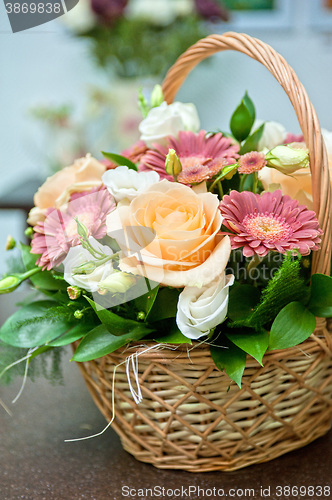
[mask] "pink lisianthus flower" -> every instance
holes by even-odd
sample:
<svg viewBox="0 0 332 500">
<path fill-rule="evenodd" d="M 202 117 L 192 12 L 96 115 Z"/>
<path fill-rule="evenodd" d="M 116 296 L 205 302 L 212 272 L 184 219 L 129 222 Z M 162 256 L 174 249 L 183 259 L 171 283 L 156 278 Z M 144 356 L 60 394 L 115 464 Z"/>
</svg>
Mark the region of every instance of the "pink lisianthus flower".
<svg viewBox="0 0 332 500">
<path fill-rule="evenodd" d="M 232 249 L 243 247 L 243 256 L 250 257 L 254 255 L 265 256 L 270 250 L 279 252 L 283 254 L 290 250 L 297 250 L 303 255 L 307 255 L 313 250 L 318 250 L 322 232 L 319 227 L 315 212 L 309 210 L 303 205 L 299 205 L 298 201 L 292 199 L 288 196 L 283 196 L 281 191 L 267 192 L 260 195 L 245 191 L 241 192 L 231 191 L 230 195 L 224 196 L 219 208 L 223 218 L 223 224 L 234 234 L 230 234 Z"/>
<path fill-rule="evenodd" d="M 106 189 L 102 189 L 94 190 L 84 194 L 80 193 L 78 197 L 74 195 L 69 203 L 64 207 L 60 209 L 49 209 L 46 218 L 43 222 L 38 222 L 34 229 L 35 233 L 31 245 L 31 254 L 42 254 L 37 261 L 37 264 L 44 269 L 50 270 L 62 263 L 71 247 L 81 244 L 77 229 L 76 218 L 87 228 L 87 237 L 93 236 L 97 240 L 103 238 L 106 234 L 106 217 L 116 206 L 113 199 Z"/>
<path fill-rule="evenodd" d="M 225 165 L 235 163 L 238 157 L 239 145 L 233 144 L 231 139 L 224 137 L 221 132 L 213 135 L 207 135 L 203 130 L 196 134 L 190 131 L 181 131 L 177 140 L 175 137 L 169 137 L 167 147 L 154 143 L 154 149 L 147 152 L 141 159 L 139 170 L 146 170 L 151 169 L 156 171 L 163 178 L 173 181 L 173 177 L 167 174 L 165 170 L 165 162 L 169 149 L 174 149 L 181 162 L 183 170 L 183 183 L 187 183 L 189 177 L 185 173 L 186 169 L 195 170 L 195 182 L 199 182 L 205 180 L 210 179 L 219 173 Z M 202 179 L 198 178 L 200 170 L 202 173 Z"/>
</svg>

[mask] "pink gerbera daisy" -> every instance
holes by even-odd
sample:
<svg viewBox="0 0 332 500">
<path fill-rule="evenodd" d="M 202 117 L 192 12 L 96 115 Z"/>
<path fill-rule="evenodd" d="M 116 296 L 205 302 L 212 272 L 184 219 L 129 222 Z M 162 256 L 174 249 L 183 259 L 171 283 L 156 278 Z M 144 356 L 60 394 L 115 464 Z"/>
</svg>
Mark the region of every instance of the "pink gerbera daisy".
<svg viewBox="0 0 332 500">
<path fill-rule="evenodd" d="M 154 144 L 154 150 L 149 150 L 141 159 L 139 170 L 144 170 L 151 169 L 157 171 L 161 178 L 165 178 L 169 180 L 174 180 L 172 176 L 166 174 L 165 169 L 165 160 L 169 149 L 174 149 L 181 162 L 184 173 L 187 168 L 196 168 L 199 172 L 199 167 L 203 166 L 207 167 L 209 174 L 208 179 L 210 179 L 219 173 L 225 165 L 236 163 L 238 155 L 239 146 L 232 143 L 232 139 L 224 137 L 221 132 L 213 135 L 206 135 L 206 131 L 201 131 L 197 134 L 190 131 L 181 131 L 177 140 L 175 137 L 169 137 L 167 147 L 156 144 Z M 196 180 L 196 182 L 201 182 L 207 180 L 206 175 L 207 169 L 202 169 L 203 176 L 201 180 Z M 199 179 L 197 175 L 196 179 Z"/>
<path fill-rule="evenodd" d="M 243 256 L 250 257 L 256 254 L 263 257 L 271 250 L 285 253 L 289 250 L 297 250 L 303 255 L 307 255 L 313 250 L 318 250 L 322 232 L 319 227 L 315 212 L 309 210 L 303 205 L 299 205 L 298 201 L 292 199 L 288 196 L 283 196 L 281 191 L 267 192 L 260 195 L 245 191 L 241 192 L 231 191 L 230 195 L 225 195 L 219 206 L 221 213 L 224 217 L 223 224 L 235 234 L 230 234 L 232 249 L 243 247 Z"/>
<path fill-rule="evenodd" d="M 46 218 L 43 222 L 38 222 L 34 229 L 35 233 L 31 245 L 31 253 L 41 255 L 37 262 L 38 265 L 49 270 L 57 266 L 63 261 L 71 247 L 80 244 L 80 240 L 77 229 L 76 217 L 87 229 L 87 237 L 92 236 L 97 239 L 103 238 L 106 234 L 106 217 L 115 207 L 114 201 L 109 193 L 106 189 L 94 189 L 87 194 L 77 197 L 73 197 L 66 207 L 59 209 L 49 209 Z"/>
<path fill-rule="evenodd" d="M 265 155 L 262 153 L 256 151 L 252 151 L 247 153 L 240 157 L 238 161 L 238 172 L 242 174 L 249 174 L 260 171 L 266 164 Z"/>
</svg>

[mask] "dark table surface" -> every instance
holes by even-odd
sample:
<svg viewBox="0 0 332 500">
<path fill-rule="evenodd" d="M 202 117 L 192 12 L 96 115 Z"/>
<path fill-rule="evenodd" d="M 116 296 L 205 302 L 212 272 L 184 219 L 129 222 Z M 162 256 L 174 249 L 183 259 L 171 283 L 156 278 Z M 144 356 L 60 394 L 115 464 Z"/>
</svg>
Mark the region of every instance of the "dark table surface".
<svg viewBox="0 0 332 500">
<path fill-rule="evenodd" d="M 267 463 L 255 465 L 235 472 L 216 472 L 195 474 L 179 471 L 159 470 L 150 465 L 139 462 L 122 449 L 120 442 L 113 430 L 109 429 L 102 436 L 81 442 L 65 443 L 65 439 L 97 433 L 105 427 L 105 421 L 94 404 L 85 386 L 77 366 L 69 361 L 71 352 L 67 351 L 63 358 L 64 376 L 63 385 L 53 385 L 42 379 L 38 379 L 34 382 L 28 380 L 22 395 L 15 404 L 10 404 L 22 385 L 20 380 L 14 381 L 10 386 L 0 387 L 0 399 L 12 410 L 10 417 L 0 405 L 0 500 L 34 499 L 57 500 L 94 499 L 99 500 L 144 499 L 181 499 L 202 500 L 206 498 L 222 498 L 221 494 L 213 496 L 213 488 L 223 489 L 228 498 L 309 499 L 332 498 L 332 478 L 332 432 L 305 447 Z M 1 296 L 2 316 L 9 313 L 13 299 L 9 296 Z M 205 488 L 206 495 L 194 493 L 189 494 L 189 487 Z M 294 487 L 292 495 L 287 487 Z M 144 490 L 156 488 L 154 493 Z"/>
</svg>

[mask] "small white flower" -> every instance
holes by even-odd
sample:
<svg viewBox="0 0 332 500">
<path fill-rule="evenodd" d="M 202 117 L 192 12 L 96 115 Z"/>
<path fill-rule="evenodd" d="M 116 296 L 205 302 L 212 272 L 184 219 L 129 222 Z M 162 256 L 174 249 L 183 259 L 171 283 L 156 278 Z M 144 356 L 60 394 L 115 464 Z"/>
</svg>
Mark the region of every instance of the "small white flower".
<svg viewBox="0 0 332 500">
<path fill-rule="evenodd" d="M 264 127 L 263 134 L 258 144 L 258 150 L 261 151 L 265 148 L 270 150 L 278 145 L 283 144 L 286 138 L 287 134 L 285 127 L 281 124 L 277 122 L 273 121 L 266 121 Z M 264 122 L 263 120 L 256 120 L 253 127 L 253 131 L 257 130 Z"/>
<path fill-rule="evenodd" d="M 152 147 L 153 143 L 157 143 L 163 145 L 167 145 L 167 136 L 177 136 L 180 131 L 191 131 L 195 133 L 199 131 L 200 123 L 196 107 L 192 103 L 184 104 L 179 102 L 175 102 L 169 105 L 165 101 L 159 106 L 151 109 L 145 119 L 139 124 L 139 130 L 141 134 L 141 139 L 146 143 L 148 147 Z"/>
<path fill-rule="evenodd" d="M 224 321 L 226 317 L 228 308 L 228 301 L 229 287 L 234 283 L 234 276 L 223 273 L 210 283 L 201 288 L 195 287 L 185 287 L 179 296 L 176 320 L 178 327 L 184 336 L 191 339 L 197 339 L 209 333 L 211 329 Z"/>
<path fill-rule="evenodd" d="M 77 286 L 90 292 L 97 292 L 99 288 L 99 283 L 105 280 L 108 276 L 114 272 L 111 261 L 99 266 L 90 274 L 73 274 L 73 269 L 94 260 L 90 252 L 82 247 L 82 245 L 78 245 L 74 247 L 71 247 L 63 263 L 64 267 L 64 278 L 71 286 Z M 107 255 L 112 255 L 113 253 L 112 249 L 107 246 L 101 244 L 91 236 L 88 241 L 93 247 L 93 248 L 102 252 Z"/>
<path fill-rule="evenodd" d="M 156 183 L 160 180 L 159 174 L 153 171 L 149 172 L 138 172 L 125 166 L 120 166 L 115 169 L 106 171 L 102 177 L 102 181 L 117 203 L 124 201 L 131 202 L 140 192 L 144 191 L 147 187 Z"/>
<path fill-rule="evenodd" d="M 166 26 L 170 24 L 179 16 L 183 16 L 192 13 L 194 9 L 193 0 L 131 0 L 126 10 L 128 18 L 142 18 L 147 21 L 158 26 Z"/>
</svg>

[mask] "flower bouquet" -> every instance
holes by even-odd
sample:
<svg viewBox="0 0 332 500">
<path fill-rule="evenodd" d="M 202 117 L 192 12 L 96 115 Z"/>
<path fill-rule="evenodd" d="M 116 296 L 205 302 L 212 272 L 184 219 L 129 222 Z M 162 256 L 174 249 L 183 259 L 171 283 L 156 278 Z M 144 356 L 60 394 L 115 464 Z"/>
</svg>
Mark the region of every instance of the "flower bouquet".
<svg viewBox="0 0 332 500">
<path fill-rule="evenodd" d="M 139 459 L 163 468 L 180 468 L 193 471 L 230 470 L 270 459 L 313 440 L 330 429 L 332 377 L 331 340 L 324 318 L 332 315 L 332 279 L 329 275 L 331 254 L 330 183 L 326 151 L 314 110 L 295 74 L 278 54 L 261 42 L 244 35 L 230 34 L 209 36 L 188 50 L 170 70 L 163 86 L 155 89 L 150 103 L 140 99 L 144 117 L 140 125 L 141 141 L 120 155 L 106 152 L 101 162 L 88 155 L 49 178 L 34 196 L 35 205 L 29 217 L 31 245 L 20 245 L 25 272 L 8 274 L 0 283 L 1 293 L 11 292 L 28 278 L 39 294 L 6 321 L 0 331 L 2 342 L 29 350 L 23 358 L 29 361 L 40 353 L 70 344 L 97 405 L 119 434 L 125 448 Z M 279 124 L 256 124 L 254 104 L 246 93 L 231 117 L 229 132 L 201 130 L 195 105 L 172 101 L 178 87 L 197 62 L 218 50 L 239 50 L 264 63 L 287 89 L 298 116 L 304 137 L 285 136 Z M 307 206 L 283 192 L 283 181 L 304 171 L 309 177 L 311 168 L 312 191 L 305 191 Z M 268 171 L 280 173 L 278 186 L 267 181 Z"/>
</svg>

